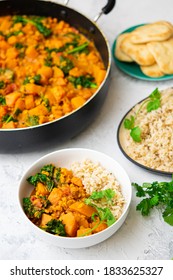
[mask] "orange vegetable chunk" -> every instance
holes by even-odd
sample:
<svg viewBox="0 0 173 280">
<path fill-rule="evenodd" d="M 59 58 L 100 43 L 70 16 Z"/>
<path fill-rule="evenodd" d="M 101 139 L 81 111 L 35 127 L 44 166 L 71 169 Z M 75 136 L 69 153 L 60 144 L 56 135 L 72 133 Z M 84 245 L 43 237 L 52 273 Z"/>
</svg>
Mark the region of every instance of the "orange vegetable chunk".
<svg viewBox="0 0 173 280">
<path fill-rule="evenodd" d="M 68 212 L 70 213 L 64 214 L 61 216 L 61 220 L 65 226 L 65 231 L 67 235 L 71 237 L 75 237 L 77 232 L 78 226 L 78 224 L 72 212 Z"/>
<path fill-rule="evenodd" d="M 79 201 L 81 202 L 78 201 L 70 205 L 70 210 L 79 212 L 80 213 L 88 217 L 91 217 L 93 213 L 96 213 L 97 212 L 95 208 L 91 206 L 87 205 L 83 202 Z"/>
<path fill-rule="evenodd" d="M 42 227 L 46 226 L 46 225 L 49 221 L 53 219 L 52 216 L 51 216 L 47 214 L 43 213 L 41 219 L 40 226 Z"/>
</svg>

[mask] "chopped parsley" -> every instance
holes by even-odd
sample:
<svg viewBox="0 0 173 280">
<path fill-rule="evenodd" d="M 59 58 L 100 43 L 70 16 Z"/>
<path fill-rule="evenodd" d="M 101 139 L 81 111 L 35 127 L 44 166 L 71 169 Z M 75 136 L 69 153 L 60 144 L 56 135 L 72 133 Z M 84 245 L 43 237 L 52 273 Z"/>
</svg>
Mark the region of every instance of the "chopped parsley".
<svg viewBox="0 0 173 280">
<path fill-rule="evenodd" d="M 160 92 L 157 87 L 149 96 L 145 101 L 141 103 L 141 105 L 135 115 L 131 115 L 129 118 L 125 118 L 124 123 L 124 128 L 130 130 L 130 135 L 135 142 L 141 142 L 142 140 L 141 134 L 142 134 L 141 128 L 139 126 L 135 126 L 135 122 L 139 113 L 144 106 L 145 104 L 146 106 L 147 113 L 152 112 L 150 111 L 157 110 L 161 105 L 161 96 Z"/>
<path fill-rule="evenodd" d="M 136 207 L 136 210 L 142 212 L 140 213 L 144 216 L 148 216 L 153 208 L 159 206 L 162 212 L 162 216 L 165 222 L 172 226 L 173 226 L 173 179 L 169 182 L 160 182 L 156 181 L 152 183 L 143 183 L 142 186 L 141 186 L 136 183 L 132 183 L 132 186 L 134 186 L 136 190 L 136 196 L 139 197 L 145 197 L 141 201 Z"/>
</svg>

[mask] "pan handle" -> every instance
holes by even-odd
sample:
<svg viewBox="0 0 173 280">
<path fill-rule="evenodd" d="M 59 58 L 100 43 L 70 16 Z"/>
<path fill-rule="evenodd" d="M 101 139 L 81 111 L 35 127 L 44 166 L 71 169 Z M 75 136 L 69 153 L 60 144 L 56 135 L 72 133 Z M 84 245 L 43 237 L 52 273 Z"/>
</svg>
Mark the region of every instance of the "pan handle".
<svg viewBox="0 0 173 280">
<path fill-rule="evenodd" d="M 102 8 L 102 11 L 104 14 L 108 14 L 110 12 L 112 12 L 110 11 L 114 8 L 116 1 L 117 0 L 108 0 L 108 2 L 106 6 Z"/>
<path fill-rule="evenodd" d="M 108 0 L 108 1 L 107 5 L 103 7 L 99 14 L 95 16 L 94 21 L 94 22 L 98 22 L 97 21 L 102 15 L 103 14 L 109 14 L 107 13 L 111 12 L 115 5 L 116 1 L 117 0 Z"/>
<path fill-rule="evenodd" d="M 96 17 L 95 15 L 94 22 L 98 22 L 97 21 L 101 16 L 103 14 L 109 14 L 107 13 L 111 12 L 115 5 L 116 1 L 117 0 L 108 0 L 108 4 L 107 2 L 106 6 L 104 6 L 100 12 Z M 70 0 L 64 0 L 64 5 L 67 5 L 69 1 Z"/>
</svg>

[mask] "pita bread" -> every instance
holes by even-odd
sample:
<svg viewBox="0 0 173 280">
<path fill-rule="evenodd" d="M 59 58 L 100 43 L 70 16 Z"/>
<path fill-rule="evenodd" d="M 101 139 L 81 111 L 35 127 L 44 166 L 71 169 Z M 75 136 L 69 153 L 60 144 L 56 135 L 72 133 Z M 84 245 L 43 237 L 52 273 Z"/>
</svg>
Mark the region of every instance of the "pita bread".
<svg viewBox="0 0 173 280">
<path fill-rule="evenodd" d="M 146 43 L 154 41 L 164 41 L 170 38 L 173 34 L 173 30 L 172 25 L 165 21 L 160 21 L 153 23 L 144 25 L 137 28 L 131 33 L 131 42 L 135 44 L 139 44 Z"/>
<path fill-rule="evenodd" d="M 154 57 L 161 71 L 166 74 L 173 74 L 173 38 L 163 42 L 151 42 L 147 44 L 147 47 Z"/>
<path fill-rule="evenodd" d="M 147 76 L 155 78 L 157 77 L 161 77 L 165 75 L 160 69 L 157 63 L 154 64 L 150 66 L 140 66 L 141 71 Z"/>
<path fill-rule="evenodd" d="M 118 60 L 126 62 L 131 62 L 133 61 L 131 57 L 123 52 L 121 49 L 121 44 L 123 40 L 129 36 L 129 33 L 122 33 L 124 34 L 120 34 L 117 39 L 116 42 L 115 55 Z"/>
<path fill-rule="evenodd" d="M 140 65 L 146 66 L 153 65 L 155 62 L 155 60 L 153 56 L 147 47 L 147 45 L 145 44 L 133 44 L 131 41 L 131 35 L 128 36 L 122 40 L 121 45 L 120 47 L 122 52 L 123 52 L 129 56 L 137 63 Z"/>
</svg>

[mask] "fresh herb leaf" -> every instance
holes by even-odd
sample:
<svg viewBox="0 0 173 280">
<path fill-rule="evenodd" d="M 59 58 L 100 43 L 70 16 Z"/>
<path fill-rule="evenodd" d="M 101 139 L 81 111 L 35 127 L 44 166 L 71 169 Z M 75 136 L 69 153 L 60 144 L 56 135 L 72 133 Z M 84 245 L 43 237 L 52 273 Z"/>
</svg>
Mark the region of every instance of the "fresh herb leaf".
<svg viewBox="0 0 173 280">
<path fill-rule="evenodd" d="M 27 215 L 28 217 L 32 218 L 34 217 L 34 213 L 35 211 L 32 203 L 29 197 L 25 197 L 27 198 L 23 198 L 23 205 L 24 211 Z"/>
<path fill-rule="evenodd" d="M 17 121 L 12 115 L 6 114 L 6 115 L 2 117 L 2 122 L 8 123 L 12 121 L 14 122 L 18 122 Z"/>
<path fill-rule="evenodd" d="M 39 74 L 35 75 L 32 79 L 34 80 L 34 84 L 39 85 L 41 84 L 41 76 L 42 75 Z"/>
<path fill-rule="evenodd" d="M 51 220 L 47 223 L 45 228 L 43 229 L 47 232 L 57 235 L 62 236 L 66 236 L 65 228 L 63 223 L 59 220 L 53 219 Z"/>
<path fill-rule="evenodd" d="M 71 46 L 76 47 L 78 44 L 79 43 L 75 40 L 71 41 L 73 42 L 69 42 L 62 46 L 63 47 L 57 48 L 50 48 L 46 47 L 45 50 L 50 54 L 53 52 L 57 53 L 62 52 L 63 52 L 69 48 Z"/>
<path fill-rule="evenodd" d="M 68 77 L 68 80 L 72 83 L 74 84 L 75 88 L 78 88 L 76 87 L 81 86 L 85 88 L 97 88 L 97 84 L 93 82 L 94 78 L 92 76 L 86 75 L 88 76 L 84 76 L 74 77 L 72 76 Z"/>
<path fill-rule="evenodd" d="M 137 210 L 141 211 L 141 214 L 144 216 L 148 216 L 150 212 L 150 210 L 152 207 L 150 203 L 150 199 L 148 198 L 143 199 L 137 206 L 136 209 Z"/>
<path fill-rule="evenodd" d="M 149 96 L 149 98 L 154 99 L 160 99 L 161 97 L 160 91 L 159 91 L 157 87 Z"/>
<path fill-rule="evenodd" d="M 130 135 L 135 142 L 141 142 L 142 141 L 141 136 L 141 128 L 140 130 L 139 126 L 135 126 L 137 127 L 132 128 L 130 134 Z"/>
<path fill-rule="evenodd" d="M 45 174 L 41 173 L 38 173 L 33 176 L 30 176 L 27 180 L 29 183 L 35 186 L 36 186 L 38 182 L 40 182 L 44 184 L 44 186 L 45 184 L 47 188 L 50 193 L 55 186 L 55 184 L 51 177 L 50 177 Z"/>
<path fill-rule="evenodd" d="M 21 113 L 22 113 L 21 109 L 17 108 L 14 113 L 15 116 L 17 116 Z"/>
<path fill-rule="evenodd" d="M 6 105 L 6 100 L 4 96 L 0 95 L 0 104 L 2 105 Z"/>
<path fill-rule="evenodd" d="M 85 204 L 89 205 L 93 207 L 97 210 L 97 213 L 95 213 L 92 216 L 93 221 L 95 220 L 95 216 L 97 216 L 99 217 L 99 221 L 96 226 L 95 226 L 88 232 L 86 234 L 93 231 L 94 230 L 104 221 L 108 226 L 112 225 L 116 220 L 110 209 L 107 207 L 102 208 L 96 204 L 98 203 L 98 202 L 103 200 L 104 198 L 106 201 L 106 205 L 112 204 L 112 200 L 115 195 L 115 193 L 112 189 L 109 189 L 101 191 L 97 192 L 93 192 L 86 200 L 85 198 Z"/>
<path fill-rule="evenodd" d="M 169 208 L 171 209 L 167 208 L 163 213 L 163 217 L 165 222 L 172 226 L 173 226 L 173 208 Z"/>
<path fill-rule="evenodd" d="M 41 168 L 41 172 L 44 171 L 48 172 L 50 174 L 48 175 L 52 177 L 54 172 L 55 166 L 51 164 L 47 165 L 46 165 Z"/>
<path fill-rule="evenodd" d="M 75 39 L 75 40 L 79 40 L 80 38 L 80 34 L 71 32 L 69 32 L 63 35 L 66 37 L 69 37 Z"/>
<path fill-rule="evenodd" d="M 27 76 L 26 76 L 23 82 L 23 85 L 25 85 L 29 83 L 30 83 L 30 78 Z"/>
<path fill-rule="evenodd" d="M 0 89 L 3 89 L 5 86 L 5 82 L 4 81 L 0 81 Z"/>
<path fill-rule="evenodd" d="M 25 197 L 27 198 L 23 198 L 23 205 L 24 211 L 29 218 L 31 219 L 35 218 L 39 219 L 41 216 L 43 212 L 43 209 L 40 209 L 34 206 L 31 201 L 29 197 Z"/>
<path fill-rule="evenodd" d="M 143 187 L 142 187 L 136 183 L 132 183 L 132 184 L 136 189 L 137 190 L 136 195 L 138 197 L 145 197 L 145 191 L 143 189 Z"/>
<path fill-rule="evenodd" d="M 92 193 L 89 198 L 90 199 L 95 200 L 99 200 L 104 198 L 105 199 L 108 201 L 110 201 L 114 198 L 115 194 L 115 191 L 111 189 L 107 189 L 100 191 L 96 191 L 92 192 Z"/>
<path fill-rule="evenodd" d="M 130 131 L 130 135 L 135 142 L 140 142 L 142 141 L 141 134 L 142 133 L 140 128 L 139 126 L 135 126 L 135 122 L 139 113 L 144 106 L 145 105 L 146 105 L 146 109 L 148 113 L 154 110 L 157 110 L 161 105 L 161 96 L 160 92 L 157 87 L 149 96 L 145 101 L 141 103 L 141 105 L 135 115 L 136 116 L 131 115 L 130 118 L 125 118 L 124 123 L 123 122 L 124 128 L 131 130 Z"/>
<path fill-rule="evenodd" d="M 25 33 L 21 30 L 17 30 L 17 31 L 12 32 L 6 35 L 6 39 L 10 38 L 12 36 L 16 36 L 20 34 L 24 34 Z"/>
<path fill-rule="evenodd" d="M 29 83 L 31 83 L 31 81 L 35 83 L 33 84 L 40 85 L 41 83 L 41 76 L 42 75 L 38 74 L 32 77 L 26 76 L 23 82 L 23 85 L 25 85 Z"/>
<path fill-rule="evenodd" d="M 48 55 L 44 60 L 44 65 L 50 67 L 54 66 L 53 65 L 53 59 L 49 53 Z"/>
<path fill-rule="evenodd" d="M 130 129 L 134 128 L 135 117 L 134 116 L 130 116 L 130 119 L 126 118 L 124 121 L 124 127 L 127 129 L 132 130 Z"/>
<path fill-rule="evenodd" d="M 43 23 L 42 23 L 40 18 L 39 17 L 35 17 L 29 18 L 23 17 L 19 15 L 18 15 L 13 18 L 13 22 L 14 24 L 19 23 L 19 22 L 24 24 L 29 23 L 35 26 L 40 33 L 44 35 L 44 37 L 49 37 L 51 35 L 52 31 L 50 29 L 43 25 Z"/>
<path fill-rule="evenodd" d="M 27 121 L 28 125 L 30 126 L 34 126 L 39 125 L 39 116 L 33 115 L 32 116 L 28 116 Z"/>
<path fill-rule="evenodd" d="M 142 216 L 148 216 L 153 208 L 158 206 L 162 206 L 159 208 L 163 209 L 162 215 L 165 222 L 173 226 L 173 179 L 169 182 L 156 182 L 158 181 L 151 183 L 143 183 L 141 187 L 137 183 L 132 183 L 132 185 L 136 188 L 137 192 L 136 191 L 136 196 L 141 197 L 146 197 L 136 206 L 136 210 L 141 211 Z"/>
<path fill-rule="evenodd" d="M 24 48 L 24 45 L 22 43 L 18 42 L 17 43 L 16 42 L 14 46 L 16 49 L 20 49 Z"/>
<path fill-rule="evenodd" d="M 55 168 L 55 178 L 58 183 L 60 180 L 61 172 L 61 168 Z"/>
<path fill-rule="evenodd" d="M 74 68 L 73 62 L 68 58 L 63 56 L 60 56 L 60 63 L 59 68 L 62 70 L 65 75 L 68 75 L 70 70 L 73 68 Z"/>
<path fill-rule="evenodd" d="M 147 104 L 147 112 L 152 112 L 150 111 L 157 110 L 160 106 L 161 102 L 160 99 L 155 99 L 151 101 Z"/>
<path fill-rule="evenodd" d="M 83 43 L 83 44 L 72 49 L 68 51 L 67 50 L 67 54 L 79 53 L 83 52 L 87 52 L 88 53 L 89 52 L 88 47 L 89 43 L 87 42 Z"/>
<path fill-rule="evenodd" d="M 45 107 L 47 108 L 48 112 L 51 112 L 51 108 L 50 104 L 49 99 L 43 96 L 42 99 L 42 101 Z"/>
</svg>

